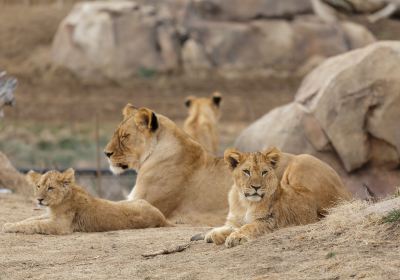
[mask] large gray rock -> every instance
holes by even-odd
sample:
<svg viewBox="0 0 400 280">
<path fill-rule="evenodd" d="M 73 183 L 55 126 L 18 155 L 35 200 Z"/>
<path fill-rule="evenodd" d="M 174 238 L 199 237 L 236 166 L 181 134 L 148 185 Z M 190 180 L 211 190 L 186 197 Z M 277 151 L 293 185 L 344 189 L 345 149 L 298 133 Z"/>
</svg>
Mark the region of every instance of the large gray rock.
<svg viewBox="0 0 400 280">
<path fill-rule="evenodd" d="M 190 40 L 186 41 L 184 47 L 183 64 L 185 69 L 210 67 L 223 71 L 242 71 L 269 69 L 289 71 L 295 70 L 313 56 L 328 57 L 342 53 L 349 50 L 365 46 L 375 41 L 374 36 L 362 26 L 347 22 L 342 23 L 339 28 L 322 22 L 315 17 L 302 17 L 293 21 L 279 20 L 260 20 L 245 22 L 225 22 L 197 21 L 188 26 Z"/>
<path fill-rule="evenodd" d="M 239 149 L 251 151 L 260 150 L 272 145 L 280 147 L 282 150 L 297 154 L 302 153 L 310 153 L 326 160 L 339 170 L 349 183 L 353 191 L 358 192 L 363 183 L 369 185 L 378 194 L 382 194 L 392 191 L 400 179 L 398 169 L 400 162 L 400 131 L 399 127 L 400 115 L 400 82 L 398 78 L 400 74 L 400 42 L 380 42 L 359 50 L 354 51 L 329 59 L 312 72 L 306 77 L 297 93 L 293 103 L 275 109 L 243 131 L 237 140 L 236 145 Z"/>
<path fill-rule="evenodd" d="M 68 68 L 82 77 L 90 79 L 101 79 L 105 77 L 112 79 L 124 79 L 145 71 L 165 72 L 178 68 L 180 59 L 180 48 L 176 29 L 171 19 L 159 15 L 153 6 L 141 6 L 131 1 L 97 1 L 95 2 L 83 2 L 75 5 L 71 12 L 60 25 L 54 40 L 52 48 L 52 55 L 54 63 Z"/>
<path fill-rule="evenodd" d="M 310 0 L 245 0 L 247 1 L 239 0 L 195 0 L 189 2 L 188 13 L 187 17 L 196 17 L 204 19 L 219 20 L 241 21 L 264 18 L 290 18 L 302 14 L 310 13 L 312 10 Z"/>
</svg>

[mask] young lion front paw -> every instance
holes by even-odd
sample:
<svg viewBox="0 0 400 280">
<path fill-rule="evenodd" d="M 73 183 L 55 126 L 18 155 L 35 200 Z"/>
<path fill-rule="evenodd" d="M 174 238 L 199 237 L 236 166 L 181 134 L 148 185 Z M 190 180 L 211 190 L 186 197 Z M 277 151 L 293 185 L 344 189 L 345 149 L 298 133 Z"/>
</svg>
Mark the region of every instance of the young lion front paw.
<svg viewBox="0 0 400 280">
<path fill-rule="evenodd" d="M 216 245 L 220 245 L 224 243 L 227 237 L 232 231 L 230 228 L 222 227 L 218 228 L 216 228 L 212 230 L 205 235 L 205 238 L 206 242 L 211 243 L 215 243 Z"/>
<path fill-rule="evenodd" d="M 226 238 L 225 245 L 228 248 L 234 247 L 238 245 L 241 245 L 245 243 L 249 240 L 248 237 L 239 232 L 233 232 Z"/>
</svg>

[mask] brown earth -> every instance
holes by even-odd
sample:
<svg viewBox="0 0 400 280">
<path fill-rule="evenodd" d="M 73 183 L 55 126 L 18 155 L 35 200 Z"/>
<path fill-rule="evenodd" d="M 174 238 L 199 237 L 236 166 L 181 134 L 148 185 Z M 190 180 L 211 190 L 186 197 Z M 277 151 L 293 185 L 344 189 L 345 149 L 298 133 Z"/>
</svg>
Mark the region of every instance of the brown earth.
<svg viewBox="0 0 400 280">
<path fill-rule="evenodd" d="M 190 247 L 183 252 L 146 259 L 141 255 L 176 246 L 187 244 L 191 235 L 208 229 L 183 226 L 167 228 L 121 231 L 101 233 L 76 233 L 66 236 L 54 236 L 11 234 L 0 233 L 0 279 L 280 279 L 399 279 L 400 263 L 398 256 L 400 240 L 400 226 L 398 222 L 388 225 L 379 223 L 357 216 L 364 204 L 357 203 L 340 209 L 329 218 L 316 224 L 285 229 L 264 236 L 255 241 L 230 249 L 198 241 L 191 243 Z M 0 195 L 0 228 L 3 223 L 17 221 L 40 213 L 33 211 L 33 204 L 18 195 Z"/>
</svg>

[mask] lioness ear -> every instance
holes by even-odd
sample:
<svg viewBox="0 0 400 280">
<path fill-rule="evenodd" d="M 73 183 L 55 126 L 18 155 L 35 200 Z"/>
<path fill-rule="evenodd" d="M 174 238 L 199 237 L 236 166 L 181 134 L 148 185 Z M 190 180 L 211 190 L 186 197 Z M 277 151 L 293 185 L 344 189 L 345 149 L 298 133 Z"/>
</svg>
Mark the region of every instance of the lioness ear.
<svg viewBox="0 0 400 280">
<path fill-rule="evenodd" d="M 222 95 L 218 92 L 214 92 L 212 96 L 212 100 L 214 104 L 218 107 L 220 106 L 220 103 L 222 99 Z"/>
<path fill-rule="evenodd" d="M 122 112 L 122 113 L 124 117 L 124 119 L 125 119 L 133 115 L 137 110 L 137 108 L 132 105 L 129 102 L 124 108 Z"/>
<path fill-rule="evenodd" d="M 225 161 L 231 169 L 232 170 L 236 168 L 240 162 L 242 157 L 242 154 L 237 150 L 233 148 L 231 148 L 224 151 L 224 159 Z"/>
<path fill-rule="evenodd" d="M 276 167 L 281 157 L 281 152 L 278 148 L 274 147 L 267 149 L 264 153 L 264 155 L 268 161 L 269 161 L 272 166 L 272 167 Z"/>
<path fill-rule="evenodd" d="M 192 104 L 192 103 L 195 98 L 194 96 L 188 96 L 189 97 L 186 97 L 185 101 L 185 105 L 188 109 Z"/>
<path fill-rule="evenodd" d="M 41 176 L 41 174 L 36 172 L 32 170 L 31 170 L 27 173 L 26 177 L 27 181 L 31 184 L 33 185 L 37 185 L 39 183 Z"/>
<path fill-rule="evenodd" d="M 68 187 L 75 182 L 75 172 L 73 168 L 70 168 L 61 173 L 61 179 L 64 187 Z"/>
<path fill-rule="evenodd" d="M 154 112 L 149 109 L 145 108 L 140 108 L 136 114 L 135 117 L 135 121 L 138 127 L 149 130 L 149 131 L 153 132 L 157 130 L 158 128 L 158 121 L 157 117 Z"/>
</svg>

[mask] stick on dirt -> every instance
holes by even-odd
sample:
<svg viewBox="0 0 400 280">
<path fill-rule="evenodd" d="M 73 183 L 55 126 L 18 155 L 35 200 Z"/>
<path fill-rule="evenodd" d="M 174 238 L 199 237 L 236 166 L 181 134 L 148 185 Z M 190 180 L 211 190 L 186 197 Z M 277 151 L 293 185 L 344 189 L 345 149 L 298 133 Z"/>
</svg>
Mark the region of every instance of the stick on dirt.
<svg viewBox="0 0 400 280">
<path fill-rule="evenodd" d="M 175 247 L 171 248 L 169 248 L 157 251 L 152 253 L 148 253 L 142 254 L 143 257 L 148 258 L 152 258 L 156 256 L 161 255 L 171 254 L 184 251 L 185 250 L 190 247 L 190 244 L 188 242 L 187 244 L 179 245 Z"/>
</svg>

